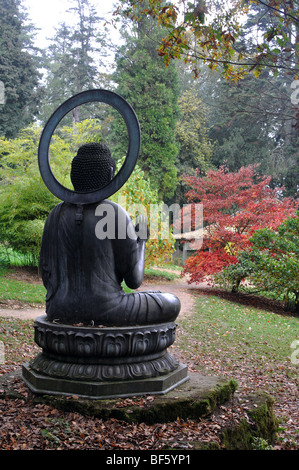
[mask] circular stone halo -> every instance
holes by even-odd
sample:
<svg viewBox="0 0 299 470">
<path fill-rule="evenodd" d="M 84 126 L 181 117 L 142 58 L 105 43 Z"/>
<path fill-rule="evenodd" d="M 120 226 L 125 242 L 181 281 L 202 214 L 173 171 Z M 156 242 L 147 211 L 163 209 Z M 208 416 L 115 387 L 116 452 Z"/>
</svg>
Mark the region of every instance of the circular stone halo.
<svg viewBox="0 0 299 470">
<path fill-rule="evenodd" d="M 139 154 L 141 137 L 139 121 L 133 109 L 126 100 L 116 93 L 107 90 L 99 89 L 92 89 L 75 95 L 60 105 L 47 122 L 41 135 L 38 152 L 38 160 L 40 173 L 45 184 L 52 194 L 65 202 L 76 204 L 90 204 L 98 202 L 107 198 L 119 190 L 125 183 L 134 169 Z M 65 115 L 75 108 L 89 102 L 98 102 L 105 103 L 113 107 L 120 113 L 126 124 L 128 133 L 129 141 L 128 149 L 125 161 L 118 173 L 115 176 L 106 186 L 98 190 L 87 192 L 79 192 L 70 190 L 59 183 L 52 172 L 49 160 L 49 149 L 52 136 L 56 128 Z"/>
</svg>

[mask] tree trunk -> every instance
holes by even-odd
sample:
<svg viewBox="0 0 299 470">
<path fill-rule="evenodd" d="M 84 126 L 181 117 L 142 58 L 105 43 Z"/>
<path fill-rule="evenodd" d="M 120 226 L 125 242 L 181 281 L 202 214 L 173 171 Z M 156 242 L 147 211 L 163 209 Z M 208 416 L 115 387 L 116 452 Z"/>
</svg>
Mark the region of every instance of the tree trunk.
<svg viewBox="0 0 299 470">
<path fill-rule="evenodd" d="M 74 125 L 80 122 L 80 107 L 79 107 L 72 109 L 73 123 Z"/>
</svg>

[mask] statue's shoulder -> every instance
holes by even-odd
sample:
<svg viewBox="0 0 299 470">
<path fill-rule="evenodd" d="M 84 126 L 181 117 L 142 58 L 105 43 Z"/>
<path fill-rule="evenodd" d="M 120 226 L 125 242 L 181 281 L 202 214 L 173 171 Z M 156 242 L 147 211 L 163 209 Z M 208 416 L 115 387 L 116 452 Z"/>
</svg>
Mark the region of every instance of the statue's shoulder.
<svg viewBox="0 0 299 470">
<path fill-rule="evenodd" d="M 114 209 L 116 214 L 124 215 L 129 218 L 129 214 L 128 213 L 124 207 L 120 205 L 115 202 L 108 199 L 106 199 L 98 203 L 97 207 L 99 206 L 108 205 L 108 206 L 113 208 Z"/>
<path fill-rule="evenodd" d="M 60 212 L 64 204 L 64 202 L 60 202 L 62 203 L 57 204 L 50 212 L 48 216 L 48 218 L 54 218 L 58 215 L 59 215 Z"/>
</svg>

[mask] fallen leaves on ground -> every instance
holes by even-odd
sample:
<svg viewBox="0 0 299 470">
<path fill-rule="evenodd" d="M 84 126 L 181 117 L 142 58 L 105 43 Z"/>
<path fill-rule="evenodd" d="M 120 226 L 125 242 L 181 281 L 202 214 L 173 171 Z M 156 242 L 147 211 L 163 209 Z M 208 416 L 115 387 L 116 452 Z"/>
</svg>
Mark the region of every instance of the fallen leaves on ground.
<svg viewBox="0 0 299 470">
<path fill-rule="evenodd" d="M 73 449 L 124 450 L 159 450 L 166 446 L 184 449 L 191 448 L 191 442 L 199 440 L 209 442 L 217 442 L 220 446 L 220 440 L 218 434 L 220 427 L 214 419 L 195 421 L 188 421 L 178 420 L 172 423 L 148 425 L 144 423 L 135 423 L 131 424 L 115 419 L 104 420 L 92 417 L 87 417 L 75 412 L 65 412 L 43 404 L 35 404 L 25 399 L 27 391 L 25 386 L 21 379 L 15 379 L 14 388 L 20 395 L 24 394 L 24 399 L 15 399 L 5 398 L 0 400 L 0 417 L 1 423 L 0 434 L 1 450 L 36 450 L 53 449 L 60 450 Z M 127 406 L 138 404 L 142 406 L 154 397 L 119 400 L 115 406 Z"/>
<path fill-rule="evenodd" d="M 258 364 L 252 356 L 245 353 L 239 359 L 237 356 L 231 357 L 225 354 L 220 358 L 216 359 L 212 355 L 206 354 L 201 349 L 196 353 L 196 345 L 192 345 L 192 341 L 188 335 L 189 352 L 194 350 L 187 361 L 186 359 L 188 352 L 176 349 L 176 354 L 181 354 L 177 357 L 185 362 L 190 370 L 196 371 L 203 369 L 206 374 L 234 378 L 238 383 L 238 388 L 236 395 L 239 401 L 242 405 L 242 411 L 237 413 L 241 416 L 244 410 L 246 413 L 246 396 L 259 390 L 263 390 L 269 393 L 274 399 L 273 410 L 279 421 L 279 428 L 278 439 L 274 449 L 279 450 L 295 450 L 299 449 L 299 410 L 298 377 L 294 376 L 293 367 L 278 362 Z M 176 342 L 177 346 L 181 340 L 181 337 L 187 333 L 180 330 Z M 227 410 L 228 415 L 232 412 L 229 406 Z"/>
<path fill-rule="evenodd" d="M 148 425 L 144 423 L 129 423 L 115 419 L 104 420 L 93 417 L 84 416 L 76 412 L 68 412 L 59 410 L 44 404 L 35 404 L 28 399 L 28 389 L 21 378 L 14 378 L 13 388 L 20 398 L 13 399 L 6 397 L 0 400 L 0 449 L 5 450 L 76 450 L 160 450 L 164 448 L 171 448 L 187 450 L 192 448 L 192 442 L 216 443 L 222 449 L 221 438 L 222 427 L 238 423 L 242 419 L 249 419 L 246 413 L 247 405 L 246 394 L 260 387 L 265 389 L 265 375 L 252 373 L 249 369 L 244 367 L 239 373 L 235 369 L 234 376 L 239 382 L 238 399 L 219 407 L 216 413 L 207 418 L 196 421 L 179 419 L 170 423 Z M 284 421 L 284 428 L 274 449 L 279 450 L 293 450 L 298 449 L 298 414 L 297 391 L 294 383 L 290 380 L 286 389 L 281 374 L 277 374 L 276 380 L 281 383 L 281 392 L 276 398 L 274 407 L 276 415 Z M 116 400 L 115 407 L 145 406 L 156 397 L 135 397 Z M 231 375 L 219 364 L 221 375 Z M 209 368 L 209 358 L 202 358 L 208 371 Z M 6 373 L 16 368 L 12 366 L 5 366 Z M 190 370 L 197 366 L 189 362 Z"/>
</svg>

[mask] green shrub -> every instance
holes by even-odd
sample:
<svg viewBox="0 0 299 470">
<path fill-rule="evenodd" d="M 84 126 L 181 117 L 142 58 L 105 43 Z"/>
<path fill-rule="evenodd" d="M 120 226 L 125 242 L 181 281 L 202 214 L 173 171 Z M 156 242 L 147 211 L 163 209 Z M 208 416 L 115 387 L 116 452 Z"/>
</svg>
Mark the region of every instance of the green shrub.
<svg viewBox="0 0 299 470">
<path fill-rule="evenodd" d="M 223 286 L 233 286 L 233 290 L 238 288 L 242 280 L 246 279 L 258 292 L 265 292 L 271 295 L 275 298 L 283 299 L 287 308 L 298 311 L 299 309 L 299 217 L 298 216 L 288 218 L 279 226 L 277 230 L 273 230 L 268 227 L 255 231 L 250 240 L 251 245 L 250 249 L 239 253 L 237 263 L 226 268 L 216 277 L 216 282 Z"/>
<path fill-rule="evenodd" d="M 0 244 L 3 248 L 2 253 L 8 255 L 12 250 L 17 256 L 21 256 L 26 259 L 26 264 L 37 266 L 45 220 L 52 209 L 60 202 L 46 187 L 41 177 L 38 166 L 38 147 L 41 129 L 35 125 L 22 131 L 16 139 L 12 140 L 0 138 Z M 101 140 L 101 128 L 97 120 L 87 119 L 71 127 L 64 126 L 58 129 L 51 139 L 50 154 L 51 168 L 57 180 L 64 186 L 73 189 L 71 184 L 70 177 L 71 162 L 81 144 L 90 141 Z M 141 204 L 149 211 L 150 204 L 159 203 L 157 191 L 152 190 L 150 182 L 137 164 L 127 183 L 111 198 L 121 204 L 123 199 L 128 207 L 129 214 L 134 205 Z M 146 265 L 157 264 L 168 259 L 174 250 L 174 239 L 162 240 L 158 238 L 148 240 L 146 254 Z M 123 161 L 117 163 L 119 169 Z M 10 261 L 11 257 L 7 256 L 6 262 Z"/>
</svg>

